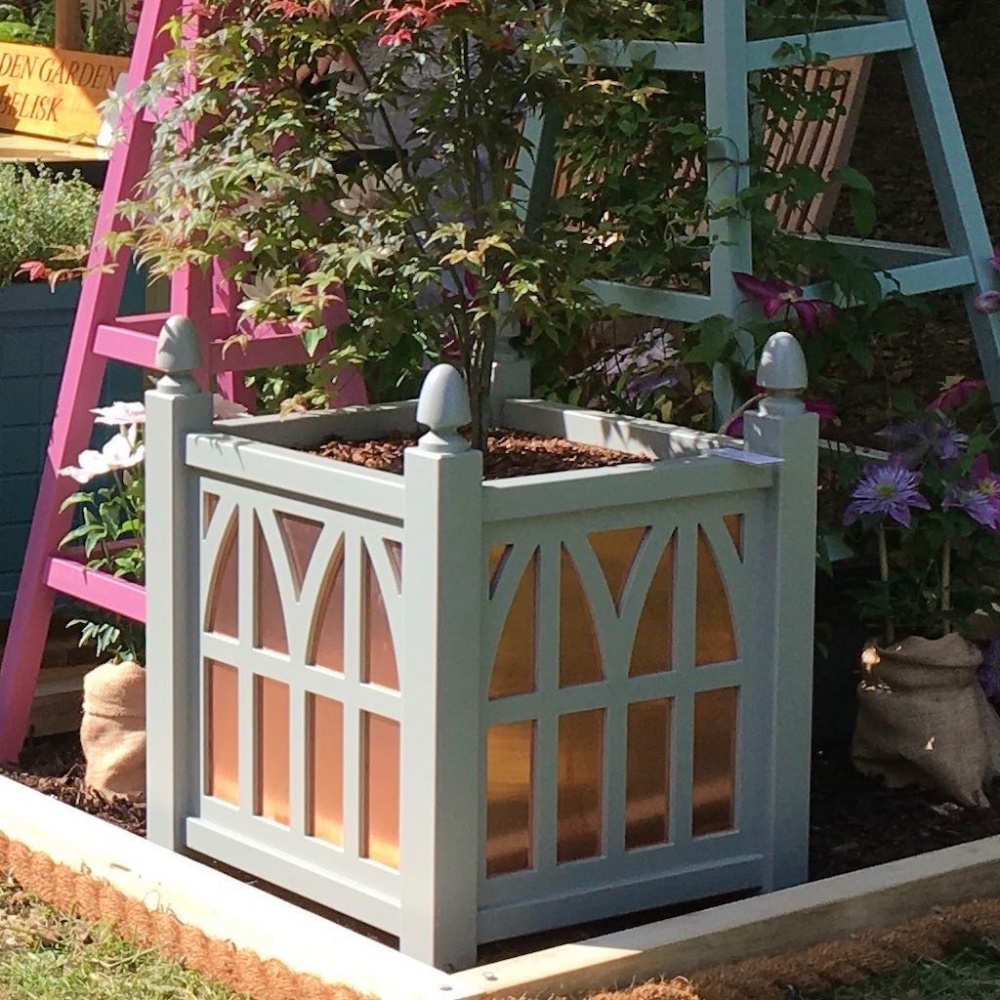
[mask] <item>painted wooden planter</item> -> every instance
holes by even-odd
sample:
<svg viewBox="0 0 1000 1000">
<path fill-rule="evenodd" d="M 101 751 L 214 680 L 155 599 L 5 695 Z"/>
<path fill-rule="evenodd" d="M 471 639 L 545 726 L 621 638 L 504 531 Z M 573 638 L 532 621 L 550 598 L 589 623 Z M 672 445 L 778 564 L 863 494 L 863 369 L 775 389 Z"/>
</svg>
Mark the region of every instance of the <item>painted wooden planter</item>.
<svg viewBox="0 0 1000 1000">
<path fill-rule="evenodd" d="M 38 484 L 80 290 L 80 282 L 65 282 L 52 292 L 46 282 L 8 285 L 0 289 L 0 619 L 10 616 L 38 488 Z M 105 381 L 104 398 L 137 399 L 142 391 L 141 372 L 121 366 L 112 366 Z M 143 311 L 145 283 L 131 271 L 125 287 L 121 312 L 126 315 Z"/>
<path fill-rule="evenodd" d="M 187 373 L 199 365 L 189 323 L 170 321 L 158 361 L 168 374 L 147 397 L 148 555 L 148 657 L 149 837 L 166 846 L 197 850 L 397 935 L 404 952 L 439 966 L 471 964 L 479 942 L 732 890 L 793 884 L 806 876 L 817 426 L 789 391 L 802 385 L 763 364 L 760 378 L 776 392 L 747 423 L 746 442 L 519 398 L 502 401 L 502 425 L 650 456 L 648 464 L 483 482 L 481 457 L 456 434 L 463 417 L 425 388 L 418 415 L 432 430 L 406 454 L 404 475 L 377 472 L 302 453 L 334 434 L 358 440 L 415 428 L 413 402 L 284 418 L 242 418 L 213 429 L 210 402 Z"/>
</svg>

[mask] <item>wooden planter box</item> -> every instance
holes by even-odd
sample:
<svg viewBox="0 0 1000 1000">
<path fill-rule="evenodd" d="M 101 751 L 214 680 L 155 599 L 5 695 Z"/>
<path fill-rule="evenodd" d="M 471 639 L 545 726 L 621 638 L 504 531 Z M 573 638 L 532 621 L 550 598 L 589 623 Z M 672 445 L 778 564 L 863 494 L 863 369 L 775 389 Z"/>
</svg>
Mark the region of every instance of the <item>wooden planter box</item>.
<svg viewBox="0 0 1000 1000">
<path fill-rule="evenodd" d="M 195 849 L 401 937 L 402 951 L 437 966 L 470 964 L 479 942 L 739 889 L 793 884 L 806 876 L 817 423 L 797 405 L 748 419 L 748 451 L 731 439 L 528 400 L 504 401 L 502 426 L 648 455 L 651 463 L 482 483 L 480 455 L 414 448 L 400 477 L 298 452 L 335 435 L 359 440 L 414 428 L 414 403 L 367 407 L 288 418 L 242 418 L 212 429 L 211 400 L 184 375 L 147 394 L 147 467 L 148 649 L 149 837 L 167 847 Z"/>
<path fill-rule="evenodd" d="M 46 282 L 13 284 L 0 288 L 0 620 L 9 616 L 16 591 L 62 373 L 80 291 L 79 281 L 62 283 L 52 292 Z M 141 372 L 123 365 L 109 365 L 102 400 L 138 399 L 142 391 Z M 144 307 L 144 283 L 135 272 L 129 272 L 120 312 L 129 314 L 141 312 Z"/>
</svg>

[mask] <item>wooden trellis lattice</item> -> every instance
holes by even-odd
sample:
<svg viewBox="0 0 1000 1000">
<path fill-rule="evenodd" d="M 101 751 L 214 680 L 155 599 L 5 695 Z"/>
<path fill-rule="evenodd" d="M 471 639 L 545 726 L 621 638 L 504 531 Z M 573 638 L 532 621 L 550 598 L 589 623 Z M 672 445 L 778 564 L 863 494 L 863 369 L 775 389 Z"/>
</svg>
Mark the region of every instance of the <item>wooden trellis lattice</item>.
<svg viewBox="0 0 1000 1000">
<path fill-rule="evenodd" d="M 834 60 L 896 52 L 899 56 L 948 241 L 945 249 L 842 237 L 828 237 L 841 251 L 882 269 L 877 276 L 884 293 L 898 291 L 905 296 L 961 288 L 994 408 L 1000 408 L 1000 317 L 981 313 L 973 307 L 976 295 L 993 287 L 992 246 L 926 0 L 885 0 L 885 18 L 804 34 L 754 40 L 747 36 L 746 0 L 703 0 L 704 42 L 638 41 L 627 43 L 612 39 L 572 55 L 577 64 L 624 68 L 647 59 L 652 70 L 702 74 L 705 78 L 706 128 L 712 137 L 705 152 L 709 204 L 731 200 L 749 184 L 752 131 L 750 81 L 751 75 L 767 69 L 802 64 L 803 52 L 822 53 Z M 593 281 L 592 288 L 602 300 L 632 314 L 691 323 L 719 314 L 746 321 L 751 314 L 732 278 L 734 272 L 753 272 L 753 251 L 749 220 L 733 214 L 709 219 L 710 291 L 706 294 L 634 285 L 617 281 Z M 529 219 L 538 216 L 553 186 L 554 161 L 551 153 L 559 123 L 539 114 L 530 119 L 525 131 L 539 155 L 524 154 L 523 169 L 530 190 L 524 210 Z M 716 408 L 724 415 L 736 405 L 725 371 L 718 370 L 715 378 Z M 842 305 L 827 284 L 806 286 L 803 297 L 828 299 Z"/>
</svg>

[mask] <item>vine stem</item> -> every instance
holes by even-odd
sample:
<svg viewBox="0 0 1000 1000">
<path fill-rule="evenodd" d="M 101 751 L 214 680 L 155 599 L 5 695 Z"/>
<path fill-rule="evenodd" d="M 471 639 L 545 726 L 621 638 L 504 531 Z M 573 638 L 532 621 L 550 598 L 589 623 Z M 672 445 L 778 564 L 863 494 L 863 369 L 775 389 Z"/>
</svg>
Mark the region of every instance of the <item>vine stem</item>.
<svg viewBox="0 0 1000 1000">
<path fill-rule="evenodd" d="M 943 545 L 941 575 L 941 593 L 940 608 L 942 612 L 951 612 L 951 564 L 952 546 L 950 540 L 946 540 Z M 951 622 L 945 622 L 945 634 L 951 633 Z"/>
<path fill-rule="evenodd" d="M 885 586 L 888 595 L 889 572 L 888 549 L 884 523 L 879 523 L 878 530 L 878 545 L 880 572 L 880 579 Z M 885 633 L 886 643 L 891 645 L 894 641 L 894 626 L 891 614 L 891 608 L 888 608 L 885 620 Z"/>
</svg>

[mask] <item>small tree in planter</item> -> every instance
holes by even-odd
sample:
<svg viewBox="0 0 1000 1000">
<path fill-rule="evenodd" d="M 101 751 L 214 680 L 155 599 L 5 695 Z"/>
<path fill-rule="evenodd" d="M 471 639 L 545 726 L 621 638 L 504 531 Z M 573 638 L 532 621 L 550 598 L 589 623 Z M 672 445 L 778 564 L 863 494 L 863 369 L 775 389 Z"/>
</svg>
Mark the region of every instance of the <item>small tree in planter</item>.
<svg viewBox="0 0 1000 1000">
<path fill-rule="evenodd" d="M 585 235 L 560 229 L 547 240 L 523 228 L 516 158 L 534 151 L 519 129 L 528 107 L 566 98 L 565 49 L 548 17 L 521 4 L 445 0 L 440 3 L 244 4 L 168 61 L 142 101 L 163 113 L 148 197 L 124 209 L 134 226 L 126 238 L 159 270 L 224 257 L 245 286 L 247 311 L 293 319 L 311 338 L 326 300 L 346 281 L 356 317 L 343 350 L 373 352 L 404 375 L 429 357 L 458 360 L 432 369 L 419 402 L 236 420 L 213 432 L 209 401 L 191 376 L 201 365 L 196 335 L 182 318 L 167 323 L 156 364 L 166 375 L 147 397 L 148 629 L 149 837 L 219 857 L 400 935 L 404 951 L 436 964 L 469 964 L 479 941 L 747 886 L 785 885 L 805 877 L 816 424 L 796 396 L 806 383 L 802 353 L 787 333 L 770 342 L 758 379 L 768 399 L 747 421 L 746 442 L 527 399 L 528 371 L 503 348 L 520 320 L 563 337 L 592 308 L 579 283 Z M 505 428 L 626 452 L 640 463 L 484 483 L 482 447 L 490 418 Z M 308 454 L 333 436 L 359 441 L 413 432 L 418 422 L 428 430 L 406 454 L 401 476 Z M 174 139 L 182 125 L 196 137 L 179 150 Z M 388 167 L 371 150 L 382 143 L 392 152 Z M 184 91 L 188 70 L 205 86 Z"/>
</svg>

